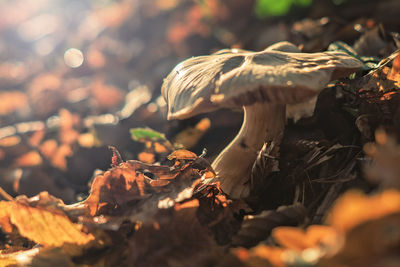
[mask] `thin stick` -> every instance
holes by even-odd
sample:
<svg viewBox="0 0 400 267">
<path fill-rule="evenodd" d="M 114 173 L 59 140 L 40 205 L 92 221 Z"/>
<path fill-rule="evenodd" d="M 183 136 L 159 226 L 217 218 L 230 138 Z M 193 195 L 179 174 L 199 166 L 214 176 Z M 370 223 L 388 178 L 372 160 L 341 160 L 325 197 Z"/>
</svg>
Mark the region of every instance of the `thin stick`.
<svg viewBox="0 0 400 267">
<path fill-rule="evenodd" d="M 0 188 L 0 194 L 5 200 L 12 201 L 15 199 L 10 195 L 1 187 Z"/>
</svg>

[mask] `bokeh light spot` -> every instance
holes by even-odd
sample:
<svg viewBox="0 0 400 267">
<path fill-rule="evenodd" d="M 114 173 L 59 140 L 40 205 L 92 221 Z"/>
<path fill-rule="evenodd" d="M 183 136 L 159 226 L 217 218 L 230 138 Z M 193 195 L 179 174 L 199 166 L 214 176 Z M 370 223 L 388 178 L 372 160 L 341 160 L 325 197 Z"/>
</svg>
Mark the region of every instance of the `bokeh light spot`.
<svg viewBox="0 0 400 267">
<path fill-rule="evenodd" d="M 76 68 L 80 67 L 83 63 L 84 59 L 83 54 L 79 49 L 73 48 L 69 48 L 71 49 L 66 50 L 64 54 L 64 60 L 66 65 L 72 68 Z"/>
</svg>

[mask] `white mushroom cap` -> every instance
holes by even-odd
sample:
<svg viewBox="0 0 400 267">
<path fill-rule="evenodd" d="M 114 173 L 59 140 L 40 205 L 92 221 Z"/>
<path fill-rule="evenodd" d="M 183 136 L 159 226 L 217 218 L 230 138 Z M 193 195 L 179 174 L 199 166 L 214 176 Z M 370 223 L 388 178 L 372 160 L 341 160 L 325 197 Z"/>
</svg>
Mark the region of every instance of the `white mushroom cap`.
<svg viewBox="0 0 400 267">
<path fill-rule="evenodd" d="M 283 42 L 274 45 L 260 52 L 252 52 L 240 49 L 221 50 L 211 55 L 193 57 L 178 64 L 164 80 L 162 87 L 162 93 L 168 104 L 168 119 L 184 119 L 198 114 L 212 111 L 222 107 L 237 107 L 249 105 L 259 102 L 267 102 L 285 104 L 291 104 L 305 101 L 319 93 L 329 81 L 348 75 L 361 67 L 360 61 L 342 52 L 298 53 L 295 46 L 287 42 Z"/>
</svg>

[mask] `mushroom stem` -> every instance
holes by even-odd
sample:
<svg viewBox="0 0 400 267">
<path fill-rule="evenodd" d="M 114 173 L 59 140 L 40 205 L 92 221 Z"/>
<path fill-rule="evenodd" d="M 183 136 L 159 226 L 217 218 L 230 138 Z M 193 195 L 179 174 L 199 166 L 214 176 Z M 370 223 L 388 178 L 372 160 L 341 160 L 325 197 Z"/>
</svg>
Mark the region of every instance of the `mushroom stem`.
<svg viewBox="0 0 400 267">
<path fill-rule="evenodd" d="M 264 143 L 274 141 L 279 143 L 285 126 L 285 104 L 256 103 L 252 105 L 243 107 L 244 111 L 244 120 L 241 128 L 238 134 L 232 141 L 218 156 L 211 165 L 213 167 L 221 184 L 222 190 L 233 198 L 243 198 L 248 196 L 250 192 L 250 178 L 252 166 L 256 159 L 258 151 L 261 149 Z"/>
</svg>

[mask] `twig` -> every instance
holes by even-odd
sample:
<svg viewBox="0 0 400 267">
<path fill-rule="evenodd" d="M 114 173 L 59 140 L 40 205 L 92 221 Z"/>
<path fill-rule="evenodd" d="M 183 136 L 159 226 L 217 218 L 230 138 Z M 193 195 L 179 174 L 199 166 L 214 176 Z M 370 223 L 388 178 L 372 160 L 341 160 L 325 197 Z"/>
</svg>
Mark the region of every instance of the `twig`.
<svg viewBox="0 0 400 267">
<path fill-rule="evenodd" d="M 1 187 L 0 188 L 0 194 L 5 200 L 12 201 L 15 199 L 10 195 Z"/>
</svg>

